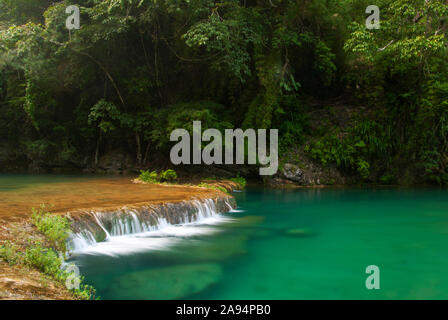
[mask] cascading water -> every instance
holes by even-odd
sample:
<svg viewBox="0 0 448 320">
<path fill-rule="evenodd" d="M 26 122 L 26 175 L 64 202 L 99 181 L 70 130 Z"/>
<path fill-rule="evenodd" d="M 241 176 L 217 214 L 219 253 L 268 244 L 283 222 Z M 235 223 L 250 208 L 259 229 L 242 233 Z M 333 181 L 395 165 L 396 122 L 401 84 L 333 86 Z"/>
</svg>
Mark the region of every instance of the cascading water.
<svg viewBox="0 0 448 320">
<path fill-rule="evenodd" d="M 220 214 L 231 211 L 237 206 L 233 197 L 224 198 L 196 200 L 156 205 L 144 205 L 136 207 L 126 207 L 112 211 L 91 211 L 74 214 L 68 214 L 72 221 L 72 232 L 68 241 L 68 247 L 73 253 L 112 254 L 128 253 L 136 251 L 163 247 L 179 238 L 210 232 L 212 230 L 206 226 L 230 220 Z"/>
</svg>

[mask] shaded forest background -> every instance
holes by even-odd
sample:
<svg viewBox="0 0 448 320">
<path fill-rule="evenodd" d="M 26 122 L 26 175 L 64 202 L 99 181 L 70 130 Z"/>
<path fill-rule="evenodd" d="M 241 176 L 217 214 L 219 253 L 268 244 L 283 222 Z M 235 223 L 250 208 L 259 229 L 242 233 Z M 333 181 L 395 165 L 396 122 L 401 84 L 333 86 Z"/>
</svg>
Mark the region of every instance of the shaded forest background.
<svg viewBox="0 0 448 320">
<path fill-rule="evenodd" d="M 38 171 L 60 168 L 96 169 L 107 154 L 127 155 L 133 168 L 144 168 L 161 162 L 169 166 L 170 134 L 174 128 L 191 128 L 193 120 L 201 120 L 203 128 L 279 128 L 281 164 L 292 163 L 300 167 L 309 162 L 321 168 L 334 168 L 357 181 L 406 184 L 421 183 L 448 184 L 448 40 L 448 2 L 444 0 L 378 0 L 374 2 L 381 10 L 381 28 L 373 31 L 366 28 L 366 8 L 373 1 L 337 0 L 220 0 L 77 0 L 70 1 L 0 0 L 0 171 Z M 64 11 L 72 3 L 81 9 L 81 29 L 69 31 L 65 25 L 68 14 Z"/>
</svg>

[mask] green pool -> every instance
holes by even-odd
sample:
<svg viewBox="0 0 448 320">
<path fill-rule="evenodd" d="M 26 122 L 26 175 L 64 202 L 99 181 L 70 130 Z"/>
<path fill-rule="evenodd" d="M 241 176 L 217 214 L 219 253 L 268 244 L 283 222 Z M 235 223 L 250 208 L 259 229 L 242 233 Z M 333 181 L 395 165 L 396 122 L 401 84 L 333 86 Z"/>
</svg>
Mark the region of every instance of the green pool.
<svg viewBox="0 0 448 320">
<path fill-rule="evenodd" d="M 336 189 L 304 189 L 289 191 L 262 189 L 250 189 L 236 194 L 239 210 L 210 221 L 184 226 L 168 227 L 152 234 L 143 235 L 128 242 L 131 249 L 133 243 L 153 243 L 146 250 L 126 250 L 126 242 L 117 250 L 112 246 L 94 252 L 76 254 L 72 260 L 78 264 L 88 283 L 95 286 L 100 297 L 104 299 L 428 299 L 448 299 L 448 191 L 443 189 L 398 189 L 394 188 Z M 380 290 L 368 290 L 364 284 L 368 275 L 364 272 L 369 265 L 377 265 L 380 271 Z"/>
</svg>

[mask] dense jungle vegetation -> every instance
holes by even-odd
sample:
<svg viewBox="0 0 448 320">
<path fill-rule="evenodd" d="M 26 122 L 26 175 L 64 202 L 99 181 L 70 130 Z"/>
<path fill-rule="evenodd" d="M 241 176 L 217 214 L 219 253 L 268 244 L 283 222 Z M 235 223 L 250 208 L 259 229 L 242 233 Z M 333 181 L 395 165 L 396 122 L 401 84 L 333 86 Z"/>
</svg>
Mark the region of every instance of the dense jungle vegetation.
<svg viewBox="0 0 448 320">
<path fill-rule="evenodd" d="M 448 178 L 448 0 L 376 0 L 374 4 L 380 8 L 381 28 L 366 29 L 366 8 L 373 1 L 353 0 L 74 0 L 67 1 L 33 0 L 0 0 L 0 164 L 2 168 L 69 166 L 81 168 L 96 165 L 105 153 L 118 152 L 132 155 L 137 167 L 144 167 L 161 157 L 169 161 L 170 133 L 175 128 L 191 128 L 193 120 L 201 120 L 203 128 L 279 128 L 281 156 L 301 147 L 305 156 L 322 166 L 336 166 L 346 173 L 357 176 L 359 181 L 448 184 Z M 333 100 L 350 108 L 351 120 L 344 127 L 322 118 L 317 127 L 310 124 L 310 116 L 315 110 L 325 108 L 331 111 Z M 81 29 L 69 31 L 66 27 L 66 8 L 73 4 L 81 9 Z"/>
</svg>

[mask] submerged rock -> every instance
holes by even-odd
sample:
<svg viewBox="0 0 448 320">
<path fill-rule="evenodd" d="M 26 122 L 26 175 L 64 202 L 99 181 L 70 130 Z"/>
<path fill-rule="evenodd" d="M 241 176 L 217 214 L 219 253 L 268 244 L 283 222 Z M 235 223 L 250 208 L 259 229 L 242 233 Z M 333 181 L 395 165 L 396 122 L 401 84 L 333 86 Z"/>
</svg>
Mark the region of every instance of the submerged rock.
<svg viewBox="0 0 448 320">
<path fill-rule="evenodd" d="M 153 251 L 151 255 L 152 262 L 189 264 L 196 262 L 203 263 L 223 261 L 236 256 L 240 256 L 247 253 L 247 245 L 248 236 L 242 234 L 240 235 L 220 235 L 216 236 L 212 239 L 209 238 L 205 240 L 186 240 L 181 244 L 167 250 Z"/>
<path fill-rule="evenodd" d="M 241 217 L 234 221 L 223 226 L 223 228 L 229 228 L 229 230 L 236 229 L 238 230 L 239 234 L 243 234 L 249 237 L 254 238 L 263 238 L 268 237 L 274 235 L 275 230 L 267 227 L 260 226 L 265 219 L 265 217 L 257 216 L 248 216 L 244 217 Z"/>
<path fill-rule="evenodd" d="M 290 229 L 286 230 L 285 234 L 289 236 L 300 237 L 308 237 L 315 236 L 315 232 L 311 231 L 313 230 L 306 229 L 294 228 L 295 229 Z"/>
<path fill-rule="evenodd" d="M 265 219 L 265 217 L 261 216 L 243 216 L 245 217 L 240 217 L 232 222 L 229 223 L 225 225 L 225 226 L 233 228 L 239 228 L 256 227 L 262 223 Z"/>
<path fill-rule="evenodd" d="M 195 260 L 216 261 L 225 260 L 229 258 L 234 256 L 243 255 L 247 253 L 246 245 L 248 238 L 246 235 L 236 235 L 234 236 L 227 236 L 219 237 L 215 240 L 206 242 L 202 242 L 197 245 L 189 246 L 188 248 L 188 252 L 184 251 L 183 256 L 190 259 Z"/>
<path fill-rule="evenodd" d="M 122 299 L 137 299 L 141 300 L 156 299 L 180 299 L 200 292 L 222 279 L 222 269 L 220 265 L 211 263 L 207 264 L 194 264 L 173 266 L 169 267 L 144 270 L 127 274 L 118 278 L 109 286 L 108 290 L 114 292 L 114 295 Z"/>
</svg>

